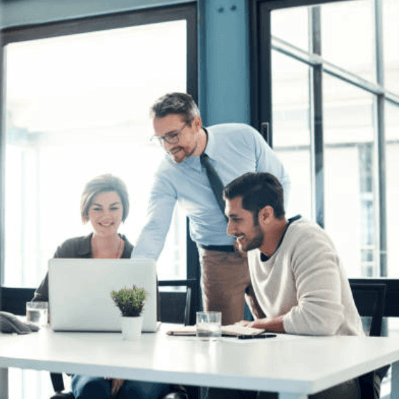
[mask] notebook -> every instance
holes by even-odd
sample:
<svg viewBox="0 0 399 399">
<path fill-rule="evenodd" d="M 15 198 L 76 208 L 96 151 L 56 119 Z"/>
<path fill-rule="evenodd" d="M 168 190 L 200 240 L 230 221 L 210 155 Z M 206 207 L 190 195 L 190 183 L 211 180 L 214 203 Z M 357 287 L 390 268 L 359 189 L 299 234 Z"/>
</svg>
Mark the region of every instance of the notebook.
<svg viewBox="0 0 399 399">
<path fill-rule="evenodd" d="M 221 330 L 222 336 L 255 336 L 263 333 L 267 330 L 249 327 L 245 327 L 238 324 L 232 324 L 234 325 L 221 326 Z M 183 336 L 196 336 L 196 326 L 182 326 L 184 327 L 179 327 L 173 330 L 166 331 L 168 335 Z"/>
<path fill-rule="evenodd" d="M 99 331 L 116 332 L 121 331 L 121 312 L 114 303 L 110 295 L 111 291 L 135 285 L 146 290 L 148 294 L 142 315 L 143 319 L 143 332 L 155 332 L 159 325 L 157 318 L 156 262 L 149 259 L 57 259 L 49 259 L 49 307 L 51 328 L 55 331 Z"/>
</svg>

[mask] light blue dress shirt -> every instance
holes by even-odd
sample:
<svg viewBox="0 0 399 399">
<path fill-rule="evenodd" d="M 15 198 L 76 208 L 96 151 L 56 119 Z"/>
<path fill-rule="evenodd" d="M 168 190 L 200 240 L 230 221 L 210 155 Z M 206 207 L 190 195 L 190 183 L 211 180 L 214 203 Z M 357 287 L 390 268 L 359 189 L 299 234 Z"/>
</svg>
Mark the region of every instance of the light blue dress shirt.
<svg viewBox="0 0 399 399">
<path fill-rule="evenodd" d="M 144 257 L 157 259 L 162 251 L 167 233 L 169 229 L 174 208 L 177 201 L 185 210 L 189 218 L 191 239 L 195 242 L 204 245 L 234 245 L 234 239 L 226 234 L 227 225 L 226 220 L 219 207 L 209 183 L 206 173 L 200 162 L 199 156 L 191 157 L 180 163 L 174 163 L 170 156 L 166 154 L 156 173 L 154 182 L 150 197 L 146 224 L 140 234 L 131 257 Z M 206 128 L 208 139 L 205 152 L 225 186 L 234 179 L 247 172 L 269 172 L 278 178 L 284 189 L 285 206 L 287 206 L 290 187 L 290 182 L 288 174 L 277 156 L 257 130 L 246 124 L 220 124 Z"/>
</svg>

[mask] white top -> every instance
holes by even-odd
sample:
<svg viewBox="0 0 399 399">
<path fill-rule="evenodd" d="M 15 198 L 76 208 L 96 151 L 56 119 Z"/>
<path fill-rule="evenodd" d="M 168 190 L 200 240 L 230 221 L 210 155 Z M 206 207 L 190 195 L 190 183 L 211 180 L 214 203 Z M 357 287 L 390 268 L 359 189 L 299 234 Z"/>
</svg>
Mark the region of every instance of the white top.
<svg viewBox="0 0 399 399">
<path fill-rule="evenodd" d="M 290 224 L 278 249 L 268 260 L 262 262 L 260 250 L 256 249 L 248 253 L 250 272 L 253 287 L 260 305 L 265 314 L 271 316 L 284 315 L 284 328 L 286 332 L 293 334 L 316 335 L 364 335 L 361 320 L 355 305 L 348 280 L 340 259 L 330 238 L 317 224 L 304 218 L 300 218 Z"/>
<path fill-rule="evenodd" d="M 323 337 L 304 337 L 279 334 L 276 338 L 247 340 L 238 340 L 234 338 L 223 338 L 218 342 L 208 342 L 192 337 L 170 337 L 164 332 L 173 327 L 169 325 L 162 325 L 160 332 L 144 334 L 139 341 L 124 341 L 119 333 L 57 333 L 47 329 L 27 335 L 16 335 L 0 334 L 0 367 L 13 367 L 111 377 L 118 378 L 181 384 L 304 394 L 312 394 L 328 388 L 385 365 L 399 360 L 399 340 L 394 337 L 363 337 L 345 336 Z"/>
</svg>

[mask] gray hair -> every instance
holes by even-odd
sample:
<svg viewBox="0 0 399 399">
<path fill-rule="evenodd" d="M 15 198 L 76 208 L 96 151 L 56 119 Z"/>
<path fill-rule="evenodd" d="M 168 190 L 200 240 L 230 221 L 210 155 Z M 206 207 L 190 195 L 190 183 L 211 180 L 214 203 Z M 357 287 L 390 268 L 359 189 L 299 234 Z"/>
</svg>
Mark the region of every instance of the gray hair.
<svg viewBox="0 0 399 399">
<path fill-rule="evenodd" d="M 95 198 L 101 193 L 115 191 L 119 196 L 121 200 L 123 208 L 122 222 L 125 221 L 129 213 L 129 198 L 127 188 L 124 182 L 118 177 L 109 174 L 105 174 L 96 177 L 88 182 L 85 186 L 81 198 L 81 217 L 84 224 L 89 220 L 88 213 L 90 208 Z"/>
<path fill-rule="evenodd" d="M 167 116 L 171 114 L 178 114 L 183 116 L 186 122 L 190 125 L 193 118 L 200 115 L 199 110 L 191 95 L 184 93 L 180 93 L 176 92 L 174 93 L 169 93 L 163 96 L 157 100 L 154 104 L 151 109 L 151 116 L 153 119 L 162 118 Z"/>
</svg>

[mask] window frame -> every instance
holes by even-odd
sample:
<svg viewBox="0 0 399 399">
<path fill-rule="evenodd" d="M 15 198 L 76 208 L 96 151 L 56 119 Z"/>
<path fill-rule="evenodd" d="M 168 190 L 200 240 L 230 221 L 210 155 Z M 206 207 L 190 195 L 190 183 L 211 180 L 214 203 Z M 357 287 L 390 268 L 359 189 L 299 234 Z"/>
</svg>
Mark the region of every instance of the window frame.
<svg viewBox="0 0 399 399">
<path fill-rule="evenodd" d="M 158 7 L 129 11 L 111 13 L 104 15 L 79 18 L 61 21 L 7 28 L 0 31 L 0 105 L 5 99 L 4 58 L 5 46 L 11 43 L 70 35 L 144 25 L 185 19 L 187 23 L 187 85 L 187 90 L 198 103 L 198 62 L 197 29 L 197 7 L 194 3 Z M 1 308 L 1 289 L 4 279 L 5 255 L 4 257 L 5 245 L 5 150 L 6 145 L 4 116 L 4 107 L 0 107 L 0 187 L 1 191 L 0 198 L 0 310 Z M 187 256 L 186 261 L 187 279 L 196 279 L 197 283 L 193 293 L 194 307 L 199 304 L 199 265 L 197 248 L 190 238 L 187 222 Z M 22 298 L 26 288 L 16 288 Z"/>
<path fill-rule="evenodd" d="M 316 33 L 320 28 L 320 14 L 314 9 L 310 18 L 311 46 L 314 54 L 310 54 L 275 38 L 271 34 L 271 14 L 274 10 L 304 6 L 315 6 L 352 0 L 251 0 L 250 7 L 250 24 L 253 28 L 251 32 L 250 41 L 251 72 L 251 124 L 259 130 L 264 123 L 269 123 L 270 145 L 273 146 L 272 101 L 272 67 L 271 63 L 272 51 L 276 50 L 312 67 L 313 71 L 311 82 L 311 147 L 312 181 L 312 195 L 313 213 L 318 224 L 324 228 L 324 176 L 323 172 L 324 164 L 322 94 L 323 73 L 329 74 L 376 96 L 377 100 L 376 113 L 376 152 L 376 183 L 377 201 L 376 206 L 378 239 L 377 243 L 379 274 L 383 277 L 387 276 L 387 226 L 386 203 L 385 134 L 384 111 L 385 100 L 399 106 L 399 96 L 386 90 L 384 86 L 382 47 L 382 2 L 374 0 L 375 24 L 376 29 L 375 46 L 376 85 L 366 81 L 352 73 L 336 66 L 323 59 L 320 55 L 320 39 Z"/>
</svg>

